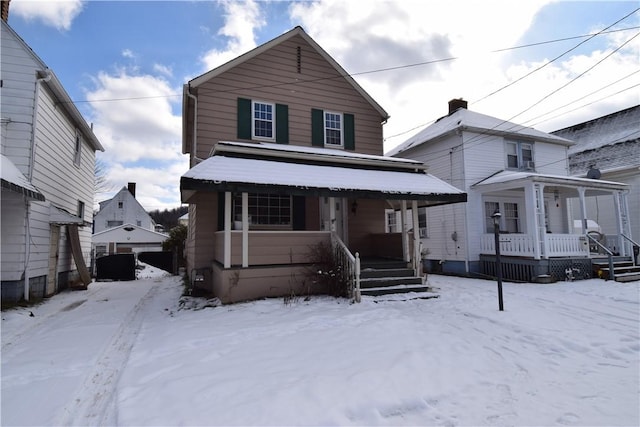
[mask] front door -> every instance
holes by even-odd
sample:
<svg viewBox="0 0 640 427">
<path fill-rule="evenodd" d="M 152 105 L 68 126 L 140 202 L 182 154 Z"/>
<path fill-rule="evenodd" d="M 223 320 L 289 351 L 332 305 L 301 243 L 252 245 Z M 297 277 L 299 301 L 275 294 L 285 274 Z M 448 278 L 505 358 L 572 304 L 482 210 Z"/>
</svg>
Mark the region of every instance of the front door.
<svg viewBox="0 0 640 427">
<path fill-rule="evenodd" d="M 345 210 L 344 210 L 346 199 L 342 198 L 334 198 L 334 208 L 335 216 L 334 229 L 337 235 L 346 243 Z M 331 223 L 331 201 L 329 197 L 320 197 L 320 213 L 321 229 L 324 231 L 328 231 L 332 230 Z"/>
</svg>

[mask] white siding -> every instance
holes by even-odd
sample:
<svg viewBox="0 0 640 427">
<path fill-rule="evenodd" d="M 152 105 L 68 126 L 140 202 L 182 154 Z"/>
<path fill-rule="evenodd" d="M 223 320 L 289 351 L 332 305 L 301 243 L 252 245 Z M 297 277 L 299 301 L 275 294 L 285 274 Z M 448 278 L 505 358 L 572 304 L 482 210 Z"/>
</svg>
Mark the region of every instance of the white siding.
<svg viewBox="0 0 640 427">
<path fill-rule="evenodd" d="M 142 227 L 143 229 L 154 231 L 153 221 L 150 216 L 133 196 L 127 188 L 123 188 L 110 200 L 106 203 L 103 203 L 101 208 L 94 218 L 94 233 L 98 233 L 114 226 L 108 226 L 109 221 L 122 221 L 122 225 L 130 224 Z M 118 207 L 120 202 L 123 207 Z"/>
<path fill-rule="evenodd" d="M 16 193 L 3 190 L 1 195 L 2 199 L 0 206 L 1 213 L 0 232 L 1 251 L 0 256 L 2 280 L 11 281 L 19 280 L 24 272 L 25 252 L 25 231 L 26 205 L 22 196 Z"/>
<path fill-rule="evenodd" d="M 536 170 L 537 173 L 547 174 L 562 175 L 564 176 L 569 174 L 568 169 L 568 148 L 560 145 L 540 142 L 536 142 L 534 146 L 534 155 Z"/>
</svg>

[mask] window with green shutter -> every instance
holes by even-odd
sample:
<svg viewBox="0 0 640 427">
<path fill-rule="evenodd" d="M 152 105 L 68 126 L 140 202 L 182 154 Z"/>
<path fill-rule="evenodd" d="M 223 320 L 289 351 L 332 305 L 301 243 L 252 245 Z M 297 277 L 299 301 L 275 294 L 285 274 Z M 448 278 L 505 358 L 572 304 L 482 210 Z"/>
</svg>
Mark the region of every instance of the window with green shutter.
<svg viewBox="0 0 640 427">
<path fill-rule="evenodd" d="M 288 105 L 270 103 L 242 98 L 238 98 L 237 122 L 237 139 L 260 140 L 273 141 L 283 144 L 288 144 L 289 140 L 288 117 Z"/>
<path fill-rule="evenodd" d="M 355 125 L 354 114 L 330 112 L 318 109 L 312 109 L 312 145 L 315 146 L 335 148 L 343 148 L 349 150 L 355 150 Z"/>
</svg>

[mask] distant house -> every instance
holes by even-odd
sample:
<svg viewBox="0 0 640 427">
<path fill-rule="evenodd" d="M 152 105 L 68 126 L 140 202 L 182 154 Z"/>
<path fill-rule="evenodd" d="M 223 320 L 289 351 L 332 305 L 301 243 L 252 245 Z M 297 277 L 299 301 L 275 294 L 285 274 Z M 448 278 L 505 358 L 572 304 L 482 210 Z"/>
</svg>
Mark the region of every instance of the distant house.
<svg viewBox="0 0 640 427">
<path fill-rule="evenodd" d="M 192 281 L 211 291 L 225 303 L 257 298 L 322 291 L 306 275 L 313 260 L 310 250 L 323 244 L 338 252 L 341 268 L 353 289 L 359 281 L 355 260 L 382 256 L 398 258 L 402 266 L 416 265 L 419 255 L 417 242 L 406 230 L 396 235 L 385 235 L 384 210 L 387 206 L 405 207 L 463 202 L 467 198 L 463 192 L 426 173 L 421 162 L 383 157 L 382 127 L 389 115 L 301 27 L 297 27 L 249 52 L 188 82 L 184 87 L 183 108 L 183 153 L 190 154 L 191 169 L 182 176 L 180 183 L 182 202 L 188 203 L 187 271 Z M 408 276 L 416 276 L 415 268 Z"/>
<path fill-rule="evenodd" d="M 552 132 L 552 134 L 572 140 L 576 143 L 568 149 L 570 175 L 581 177 L 591 177 L 603 180 L 622 182 L 629 185 L 630 191 L 627 197 L 628 210 L 631 215 L 631 230 L 630 237 L 636 242 L 640 242 L 640 105 L 639 105 Z M 607 198 L 598 196 L 588 199 L 586 204 L 587 216 L 602 226 L 607 238 L 607 245 L 617 250 L 622 243 L 619 239 L 614 219 L 616 212 Z"/>
<path fill-rule="evenodd" d="M 168 235 L 147 229 L 131 224 L 125 224 L 95 233 L 92 237 L 92 241 L 95 257 L 98 258 L 102 256 L 123 253 L 157 252 L 162 250 L 162 244 L 168 237 Z"/>
<path fill-rule="evenodd" d="M 86 265 L 91 249 L 91 212 L 94 200 L 94 178 L 95 152 L 105 150 L 72 101 L 53 72 L 4 20 L 1 20 L 0 105 L 2 170 L 1 237 L 1 285 L 2 301 L 14 301 L 49 296 L 66 287 L 86 287 L 91 281 Z M 3 18 L 8 10 L 8 2 L 3 2 Z"/>
<path fill-rule="evenodd" d="M 579 208 L 596 197 L 614 213 L 606 226 L 620 234 L 630 232 L 631 220 L 638 221 L 638 217 L 631 218 L 626 198 L 631 186 L 626 183 L 571 176 L 569 172 L 569 152 L 575 144 L 572 140 L 471 111 L 464 100 L 456 99 L 449 102 L 449 113 L 392 150 L 388 155 L 422 161 L 428 165 L 430 173 L 468 193 L 468 202 L 464 204 L 428 208 L 418 222 L 419 232 L 425 251 L 425 264 L 429 271 L 459 274 L 495 275 L 495 249 L 494 220 L 498 221 L 500 228 L 499 242 L 505 279 L 522 281 L 564 279 L 568 271 L 579 270 L 583 278 L 591 275 L 593 259 L 601 257 L 600 251 L 592 252 L 593 248 L 601 249 L 590 238 L 600 238 L 588 226 L 594 218 L 589 210 Z M 393 229 L 397 214 L 387 212 L 387 229 Z M 631 256 L 631 246 L 622 244 L 620 255 Z M 493 217 L 497 211 L 501 217 Z"/>
<path fill-rule="evenodd" d="M 110 199 L 99 203 L 99 210 L 94 217 L 94 235 L 108 229 L 121 226 L 128 224 L 134 225 L 143 229 L 155 231 L 157 226 L 151 217 L 136 199 L 136 183 L 128 183 L 128 186 L 123 188 Z"/>
<path fill-rule="evenodd" d="M 188 226 L 189 218 L 189 216 L 188 212 L 178 218 L 178 224 L 181 225 Z"/>
</svg>

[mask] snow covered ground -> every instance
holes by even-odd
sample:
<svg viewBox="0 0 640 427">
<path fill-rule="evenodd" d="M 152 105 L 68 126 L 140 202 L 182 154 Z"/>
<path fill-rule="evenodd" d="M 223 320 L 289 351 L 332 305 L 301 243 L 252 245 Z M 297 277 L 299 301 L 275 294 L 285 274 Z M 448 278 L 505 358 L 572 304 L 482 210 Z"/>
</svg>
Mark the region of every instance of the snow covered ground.
<svg viewBox="0 0 640 427">
<path fill-rule="evenodd" d="M 440 288 L 438 299 L 363 298 L 361 305 L 327 297 L 302 298 L 286 304 L 282 298 L 206 308 L 192 300 L 180 305 L 181 280 L 148 267 L 138 281 L 92 283 L 87 291 L 64 292 L 35 307 L 2 312 L 2 425 L 384 425 L 557 425 L 640 426 L 640 281 L 622 284 L 597 280 L 543 284 L 504 284 L 504 312 L 497 311 L 496 282 L 430 275 L 429 284 Z"/>
</svg>

